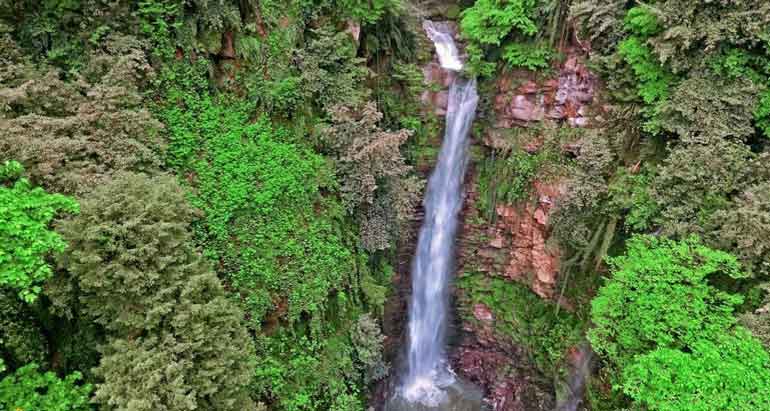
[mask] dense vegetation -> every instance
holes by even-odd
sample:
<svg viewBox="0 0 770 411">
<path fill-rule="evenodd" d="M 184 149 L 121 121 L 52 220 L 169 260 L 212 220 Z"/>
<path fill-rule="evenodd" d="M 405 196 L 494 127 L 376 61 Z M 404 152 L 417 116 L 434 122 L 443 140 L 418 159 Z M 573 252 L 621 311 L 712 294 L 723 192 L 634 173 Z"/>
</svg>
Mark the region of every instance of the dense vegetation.
<svg viewBox="0 0 770 411">
<path fill-rule="evenodd" d="M 414 53 L 403 47 L 398 52 L 384 44 L 361 53 L 369 29 L 390 20 L 390 36 L 410 38 L 402 23 L 403 4 L 398 1 L 162 1 L 0 1 L 0 244 L 0 378 L 0 408 L 48 410 L 362 410 L 372 384 L 388 375 L 380 326 L 396 245 L 423 188 L 401 151 L 422 122 L 415 116 L 410 130 L 384 117 L 372 96 L 384 90 L 366 80 L 374 73 L 365 66 L 366 61 L 389 59 L 382 71 L 395 65 L 413 74 Z M 386 90 L 391 101 L 399 99 L 398 85 L 404 90 L 419 83 L 411 77 Z M 352 24 L 364 32 L 355 35 L 347 29 Z"/>
<path fill-rule="evenodd" d="M 355 411 L 367 409 L 376 385 L 390 374 L 382 327 L 399 245 L 407 238 L 424 188 L 423 173 L 435 160 L 440 119 L 421 108 L 423 65 L 432 59 L 415 11 L 423 2 L 402 0 L 0 0 L 0 409 L 76 411 L 212 410 Z M 601 97 L 588 128 L 533 127 L 521 132 L 544 142 L 535 151 L 520 144 L 484 148 L 474 167 L 480 223 L 495 225 L 496 204 L 528 204 L 535 181 L 557 176 L 566 188 L 549 221 L 549 230 L 562 253 L 558 288 L 571 306 L 541 299 L 522 284 L 470 269 L 457 282 L 461 305 L 485 304 L 493 315 L 494 336 L 524 349 L 539 373 L 558 377 L 564 370 L 564 354 L 587 338 L 600 361 L 586 393 L 588 410 L 770 411 L 770 3 L 763 1 L 477 0 L 448 2 L 468 57 L 467 75 L 479 76 L 482 97 L 476 135 L 492 124 L 492 93 L 498 76 L 551 77 L 567 53 L 584 55 L 591 70 L 601 77 Z"/>
</svg>

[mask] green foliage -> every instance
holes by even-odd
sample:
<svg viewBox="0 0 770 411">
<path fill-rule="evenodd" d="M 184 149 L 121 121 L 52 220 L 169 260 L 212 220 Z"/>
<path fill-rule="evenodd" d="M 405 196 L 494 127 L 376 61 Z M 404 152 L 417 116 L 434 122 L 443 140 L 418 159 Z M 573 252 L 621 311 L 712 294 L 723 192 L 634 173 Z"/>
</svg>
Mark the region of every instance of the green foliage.
<svg viewBox="0 0 770 411">
<path fill-rule="evenodd" d="M 12 369 L 19 368 L 24 365 L 30 363 L 46 364 L 48 357 L 48 345 L 42 327 L 35 317 L 31 306 L 19 299 L 15 290 L 8 288 L 0 288 L 0 362 L 5 364 Z"/>
<path fill-rule="evenodd" d="M 688 137 L 671 149 L 669 155 L 664 161 L 652 184 L 651 195 L 662 211 L 655 221 L 662 229 L 665 234 L 685 236 L 692 233 L 701 234 L 715 212 L 728 208 L 732 193 L 739 192 L 761 176 L 756 157 L 745 144 L 726 139 L 705 137 Z"/>
<path fill-rule="evenodd" d="M 618 53 L 632 69 L 638 82 L 637 89 L 638 95 L 648 107 L 645 112 L 649 120 L 645 126 L 646 132 L 657 133 L 660 127 L 658 123 L 659 105 L 669 97 L 674 78 L 670 73 L 657 62 L 649 47 L 640 38 L 632 36 L 622 41 L 618 46 Z"/>
<path fill-rule="evenodd" d="M 271 338 L 260 354 L 261 359 L 257 368 L 255 382 L 255 391 L 257 395 L 271 399 L 280 411 L 330 410 L 339 411 L 358 411 L 365 408 L 354 383 L 359 379 L 354 360 L 354 349 L 347 341 L 347 337 L 334 337 L 318 341 L 312 341 L 303 337 L 289 338 L 285 335 L 279 335 Z"/>
<path fill-rule="evenodd" d="M 637 6 L 628 10 L 625 19 L 626 28 L 633 33 L 633 34 L 642 38 L 647 38 L 660 32 L 662 28 L 658 21 L 657 17 L 653 12 L 653 8 L 649 6 Z"/>
<path fill-rule="evenodd" d="M 335 0 L 335 5 L 337 10 L 341 10 L 346 14 L 359 21 L 366 24 L 371 24 L 376 22 L 382 18 L 384 14 L 388 13 L 395 14 L 400 12 L 403 6 L 402 0 Z"/>
<path fill-rule="evenodd" d="M 571 2 L 570 9 L 570 16 L 575 22 L 577 33 L 581 39 L 588 39 L 595 49 L 604 54 L 609 54 L 613 51 L 615 46 L 624 36 L 624 18 L 626 14 L 626 0 L 579 0 Z"/>
<path fill-rule="evenodd" d="M 19 178 L 0 186 L 0 286 L 13 288 L 22 300 L 31 303 L 36 300 L 42 285 L 52 274 L 52 270 L 45 259 L 49 254 L 62 252 L 68 246 L 58 234 L 49 229 L 52 220 L 61 213 L 77 213 L 79 208 L 77 203 L 71 198 L 56 194 L 50 194 L 38 187 L 34 188 L 26 178 Z M 0 181 L 18 176 L 22 169 L 18 162 L 7 162 L 0 166 Z"/>
<path fill-rule="evenodd" d="M 548 68 L 551 60 L 554 56 L 554 51 L 549 47 L 542 45 L 534 45 L 523 43 L 510 43 L 503 48 L 502 60 L 510 67 L 519 68 L 525 68 L 532 71 Z"/>
<path fill-rule="evenodd" d="M 710 277 L 721 275 L 731 278 L 740 278 L 744 276 L 735 257 L 727 253 L 707 248 L 695 237 L 677 241 L 649 236 L 636 236 L 627 241 L 627 254 L 608 259 L 613 275 L 592 302 L 592 319 L 595 326 L 587 335 L 595 350 L 621 366 L 627 364 L 636 354 L 642 354 L 657 348 L 688 349 L 702 339 L 715 339 L 731 327 L 736 321 L 732 314 L 735 307 L 743 301 L 742 297 L 729 294 L 714 287 L 707 282 Z"/>
<path fill-rule="evenodd" d="M 92 411 L 89 400 L 92 389 L 91 385 L 80 385 L 81 375 L 76 372 L 61 379 L 51 372 L 41 373 L 37 364 L 32 363 L 21 368 L 0 380 L 0 408 L 7 410 L 35 410 L 58 411 Z"/>
<path fill-rule="evenodd" d="M 481 274 L 466 274 L 458 278 L 457 285 L 461 292 L 460 303 L 467 320 L 476 321 L 472 316 L 473 305 L 481 303 L 488 307 L 494 316 L 493 331 L 512 343 L 525 347 L 540 370 L 547 373 L 556 372 L 568 348 L 580 343 L 582 339 L 582 323 L 573 315 L 557 308 L 555 304 L 543 300 L 524 285 L 498 278 L 489 278 Z"/>
<path fill-rule="evenodd" d="M 623 371 L 623 391 L 638 402 L 655 411 L 705 411 L 718 410 L 757 411 L 770 409 L 767 400 L 770 395 L 770 357 L 760 344 L 746 330 L 738 328 L 734 333 L 721 335 L 715 340 L 700 340 L 693 343 L 687 352 L 668 348 L 659 348 L 636 359 L 633 365 Z"/>
<path fill-rule="evenodd" d="M 243 314 L 225 298 L 224 291 L 213 271 L 192 248 L 192 236 L 188 229 L 196 212 L 187 204 L 184 193 L 173 177 L 164 176 L 153 177 L 126 173 L 117 175 L 113 181 L 96 189 L 82 204 L 82 214 L 61 224 L 60 231 L 70 246 L 59 261 L 64 270 L 59 285 L 70 283 L 85 313 L 108 331 L 108 341 L 101 349 L 103 355 L 95 372 L 103 381 L 97 388 L 95 398 L 98 403 L 118 409 L 184 411 L 197 409 L 218 410 L 251 410 L 254 406 L 246 390 L 253 371 L 251 343 L 241 321 Z M 53 301 L 57 306 L 67 302 Z"/>
<path fill-rule="evenodd" d="M 357 48 L 349 33 L 342 31 L 335 31 L 325 25 L 324 27 L 313 30 L 313 35 L 305 47 L 296 51 L 294 58 L 295 63 L 300 74 L 302 89 L 305 96 L 315 102 L 323 109 L 328 109 L 341 104 L 355 106 L 362 104 L 368 92 L 359 85 L 364 79 L 368 72 L 363 60 L 357 57 Z"/>
<path fill-rule="evenodd" d="M 104 51 L 95 52 L 79 74 L 71 81 L 62 80 L 57 70 L 24 70 L 21 78 L 0 87 L 0 161 L 15 159 L 22 163 L 28 171 L 33 182 L 53 191 L 69 194 L 84 194 L 95 186 L 106 182 L 116 170 L 153 170 L 160 165 L 157 153 L 163 148 L 156 139 L 160 125 L 143 106 L 139 90 L 153 75 L 154 71 L 147 63 L 139 41 L 129 37 L 112 36 L 104 42 Z"/>
<path fill-rule="evenodd" d="M 745 139 L 755 133 L 752 123 L 759 93 L 761 89 L 749 79 L 743 77 L 732 79 L 725 77 L 719 77 L 709 74 L 692 73 L 688 78 L 680 82 L 672 91 L 668 99 L 660 105 L 660 117 L 662 130 L 677 134 L 683 141 L 691 136 Z"/>
<path fill-rule="evenodd" d="M 161 114 L 170 131 L 169 164 L 189 177 L 194 191 L 192 202 L 203 211 L 205 218 L 198 223 L 198 238 L 210 258 L 218 260 L 235 288 L 243 297 L 256 325 L 273 304 L 272 298 L 264 292 L 274 293 L 289 301 L 289 320 L 297 320 L 302 312 L 312 313 L 320 309 L 330 290 L 340 285 L 354 269 L 350 254 L 332 223 L 339 214 L 334 203 L 320 198 L 319 189 L 328 184 L 328 172 L 322 158 L 295 145 L 279 142 L 288 136 L 284 130 L 274 128 L 265 120 L 250 124 L 246 106 L 215 100 L 213 96 L 177 89 L 169 93 L 169 103 Z"/>
<path fill-rule="evenodd" d="M 513 204 L 527 199 L 531 191 L 532 182 L 543 164 L 547 159 L 548 155 L 546 151 L 542 151 L 535 154 L 530 154 L 523 150 L 517 149 L 508 153 L 501 153 L 499 158 L 491 158 L 483 164 L 479 174 L 478 186 L 479 192 L 479 209 L 488 217 L 494 215 L 494 210 L 497 204 Z"/>
<path fill-rule="evenodd" d="M 705 227 L 709 234 L 708 238 L 711 244 L 723 250 L 727 250 L 737 256 L 747 273 L 758 278 L 767 278 L 770 273 L 770 239 L 766 234 L 770 228 L 770 182 L 764 182 L 748 188 L 734 201 L 733 205 L 714 213 Z"/>
<path fill-rule="evenodd" d="M 379 326 L 376 321 L 368 313 L 360 316 L 353 329 L 351 335 L 352 344 L 354 345 L 358 365 L 364 375 L 364 380 L 367 384 L 372 381 L 380 380 L 388 375 L 389 368 L 383 358 L 383 342 L 385 338 L 381 331 Z"/>
<path fill-rule="evenodd" d="M 537 0 L 476 0 L 473 6 L 464 10 L 461 15 L 461 20 L 460 24 L 464 37 L 470 41 L 484 46 L 489 45 L 500 46 L 504 38 L 513 30 L 520 32 L 528 36 L 536 34 L 538 30 L 533 15 Z"/>
<path fill-rule="evenodd" d="M 770 138 L 770 91 L 766 91 L 766 92 L 762 94 L 759 103 L 754 112 L 754 116 L 757 126 L 767 138 Z"/>
<path fill-rule="evenodd" d="M 383 250 L 389 247 L 408 224 L 418 201 L 422 187 L 421 181 L 409 174 L 411 170 L 401 153 L 401 147 L 412 134 L 411 130 L 403 129 L 393 132 L 384 131 L 378 126 L 383 116 L 372 102 L 362 107 L 338 106 L 329 110 L 332 123 L 322 134 L 324 148 L 335 158 L 337 171 L 341 181 L 341 192 L 343 204 L 351 214 L 358 215 L 361 220 L 361 244 L 369 251 Z"/>
<path fill-rule="evenodd" d="M 537 0 L 476 0 L 473 6 L 464 10 L 461 14 L 460 26 L 463 37 L 467 39 L 468 65 L 470 72 L 484 76 L 492 75 L 494 68 L 494 63 L 487 61 L 487 52 L 492 48 L 502 46 L 506 38 L 513 36 L 530 38 L 539 32 L 535 20 Z M 504 57 L 510 66 L 540 67 L 549 56 L 544 47 L 524 45 L 523 43 L 512 43 L 503 50 Z"/>
<path fill-rule="evenodd" d="M 621 169 L 620 173 L 612 182 L 609 187 L 610 201 L 612 206 L 617 209 L 626 212 L 624 223 L 626 227 L 629 231 L 640 232 L 645 232 L 652 228 L 653 220 L 660 212 L 660 208 L 659 203 L 655 202 L 651 194 L 651 186 L 654 176 L 654 172 L 645 166 L 639 173 L 635 174 L 628 173 L 626 169 Z"/>
</svg>

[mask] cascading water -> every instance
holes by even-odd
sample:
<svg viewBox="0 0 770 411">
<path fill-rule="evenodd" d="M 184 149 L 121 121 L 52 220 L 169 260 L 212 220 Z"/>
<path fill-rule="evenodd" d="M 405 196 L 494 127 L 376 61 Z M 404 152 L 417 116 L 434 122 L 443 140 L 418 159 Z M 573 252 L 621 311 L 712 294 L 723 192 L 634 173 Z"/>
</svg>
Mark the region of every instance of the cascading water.
<svg viewBox="0 0 770 411">
<path fill-rule="evenodd" d="M 457 74 L 450 87 L 446 119 L 446 131 L 435 170 L 430 178 L 424 203 L 425 219 L 419 235 L 417 249 L 412 268 L 412 294 L 410 306 L 408 332 L 408 368 L 400 393 L 409 403 L 419 403 L 427 407 L 436 407 L 448 400 L 445 388 L 455 384 L 455 377 L 447 362 L 445 350 L 445 340 L 448 312 L 448 285 L 453 269 L 455 240 L 458 223 L 458 215 L 462 206 L 462 186 L 468 158 L 468 137 L 475 114 L 478 98 L 475 79 L 465 79 Z M 427 21 L 423 25 L 430 39 L 434 42 L 441 66 L 445 69 L 457 72 L 463 68 L 456 45 L 446 25 Z"/>
</svg>

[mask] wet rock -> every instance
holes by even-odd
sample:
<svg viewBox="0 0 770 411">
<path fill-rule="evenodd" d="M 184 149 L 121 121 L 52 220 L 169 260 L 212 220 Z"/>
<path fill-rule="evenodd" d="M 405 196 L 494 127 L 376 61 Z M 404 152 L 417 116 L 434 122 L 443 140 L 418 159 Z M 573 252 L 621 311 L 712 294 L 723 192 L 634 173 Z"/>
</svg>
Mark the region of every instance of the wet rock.
<svg viewBox="0 0 770 411">
<path fill-rule="evenodd" d="M 539 121 L 543 119 L 544 114 L 543 107 L 540 106 L 531 101 L 524 95 L 518 95 L 513 98 L 511 104 L 509 114 L 513 119 L 527 122 L 532 121 Z"/>
<path fill-rule="evenodd" d="M 455 363 L 455 369 L 462 375 L 479 385 L 488 388 L 485 397 L 487 404 L 492 411 L 551 411 L 555 402 L 548 386 L 540 380 L 536 370 L 521 365 L 528 363 L 524 353 L 516 349 L 507 352 L 499 348 L 474 344 L 459 348 L 454 355 Z"/>
<path fill-rule="evenodd" d="M 475 318 L 480 321 L 487 323 L 491 323 L 494 319 L 493 313 L 491 311 L 486 305 L 481 303 L 478 303 L 473 306 L 473 313 Z"/>
<path fill-rule="evenodd" d="M 539 92 L 540 91 L 540 87 L 533 81 L 528 81 L 522 85 L 517 89 L 520 94 L 534 94 Z"/>
<path fill-rule="evenodd" d="M 590 122 L 587 115 L 586 106 L 593 104 L 597 78 L 585 66 L 575 54 L 569 56 L 561 68 L 557 77 L 539 83 L 527 78 L 523 83 L 512 74 L 501 75 L 497 81 L 497 92 L 493 98 L 494 106 L 497 122 L 495 126 L 499 128 L 510 128 L 518 126 L 526 126 L 532 123 L 545 120 L 558 121 L 566 121 L 571 127 L 586 127 Z"/>
<path fill-rule="evenodd" d="M 503 271 L 505 277 L 528 284 L 531 289 L 541 297 L 551 299 L 556 295 L 556 288 L 560 264 L 560 250 L 549 243 L 550 231 L 548 224 L 555 197 L 561 196 L 564 189 L 563 184 L 559 183 L 546 184 L 541 182 L 535 182 L 535 195 L 538 200 L 535 204 L 528 202 L 517 205 L 500 205 L 495 209 L 499 219 L 497 228 L 502 234 L 510 237 L 511 249 L 509 255 L 509 260 Z"/>
</svg>

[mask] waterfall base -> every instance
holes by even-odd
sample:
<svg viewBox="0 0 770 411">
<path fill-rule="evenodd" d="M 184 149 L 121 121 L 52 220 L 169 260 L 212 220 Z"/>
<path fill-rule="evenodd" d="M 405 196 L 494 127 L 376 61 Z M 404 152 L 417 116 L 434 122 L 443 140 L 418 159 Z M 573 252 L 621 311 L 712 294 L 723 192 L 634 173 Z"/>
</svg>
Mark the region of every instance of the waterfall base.
<svg viewBox="0 0 770 411">
<path fill-rule="evenodd" d="M 417 402 L 411 402 L 402 395 L 398 394 L 394 395 L 384 406 L 384 411 L 482 411 L 486 410 L 483 401 L 483 393 L 476 387 L 468 382 L 456 378 L 453 383 L 443 388 L 446 398 L 439 404 L 435 406 L 430 406 Z"/>
</svg>

